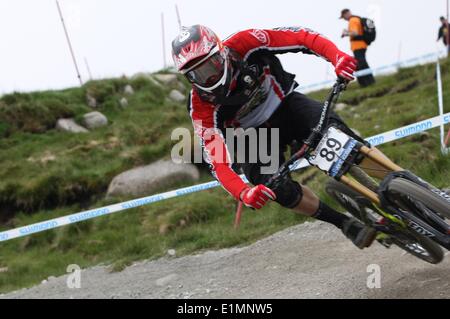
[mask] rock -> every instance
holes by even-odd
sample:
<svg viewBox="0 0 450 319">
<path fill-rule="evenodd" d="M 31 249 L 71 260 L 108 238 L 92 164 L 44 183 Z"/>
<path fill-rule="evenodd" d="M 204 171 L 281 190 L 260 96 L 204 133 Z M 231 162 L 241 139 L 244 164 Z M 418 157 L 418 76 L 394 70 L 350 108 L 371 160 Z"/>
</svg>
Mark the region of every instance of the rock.
<svg viewBox="0 0 450 319">
<path fill-rule="evenodd" d="M 75 119 L 60 119 L 57 121 L 56 128 L 59 130 L 74 133 L 85 133 L 89 132 L 87 129 L 77 124 L 74 120 Z"/>
<path fill-rule="evenodd" d="M 172 274 L 165 277 L 159 279 L 155 282 L 157 286 L 161 286 L 160 287 L 168 285 L 171 282 L 179 278 L 177 274 Z"/>
<path fill-rule="evenodd" d="M 175 257 L 176 255 L 176 250 L 172 249 L 168 250 L 167 254 L 172 257 Z"/>
<path fill-rule="evenodd" d="M 161 83 L 166 86 L 173 86 L 177 85 L 178 81 L 178 78 L 176 74 L 156 74 L 155 73 L 154 78 Z"/>
<path fill-rule="evenodd" d="M 163 87 L 161 83 L 156 80 L 153 76 L 150 76 L 148 79 L 151 81 L 149 82 L 153 82 L 151 83 L 158 87 L 161 88 Z"/>
<path fill-rule="evenodd" d="M 3 267 L 1 268 L 0 269 L 0 273 L 5 273 L 9 271 L 9 268 L 7 267 Z"/>
<path fill-rule="evenodd" d="M 97 108 L 97 100 L 93 97 L 91 95 L 87 94 L 86 97 L 86 101 L 89 107 L 93 108 Z"/>
<path fill-rule="evenodd" d="M 90 112 L 92 113 L 88 113 L 83 116 L 83 124 L 86 128 L 90 129 L 94 129 L 106 126 L 108 124 L 108 120 L 105 115 L 99 112 Z"/>
<path fill-rule="evenodd" d="M 128 101 L 124 96 L 119 102 L 122 108 L 127 108 L 129 105 Z"/>
<path fill-rule="evenodd" d="M 166 235 L 171 231 L 172 227 L 171 225 L 166 224 L 162 224 L 161 226 L 160 224 L 159 231 L 160 235 Z"/>
<path fill-rule="evenodd" d="M 150 80 L 151 77 L 152 79 L 152 74 L 143 72 L 138 72 L 140 73 L 137 73 L 130 78 L 133 80 L 135 80 L 143 78 L 146 79 Z"/>
<path fill-rule="evenodd" d="M 42 158 L 41 157 L 40 162 L 43 164 L 47 164 L 47 163 L 56 161 L 56 156 L 50 153 L 46 152 Z"/>
<path fill-rule="evenodd" d="M 449 188 L 443 189 L 443 193 L 444 192 L 448 195 L 450 195 L 450 186 Z"/>
<path fill-rule="evenodd" d="M 348 107 L 348 105 L 343 103 L 338 103 L 337 105 L 336 103 L 335 110 L 336 111 L 342 111 Z"/>
<path fill-rule="evenodd" d="M 134 80 L 142 78 L 147 80 L 151 82 L 154 85 L 160 88 L 163 88 L 163 86 L 160 82 L 156 80 L 153 74 L 147 73 L 137 73 L 133 78 Z"/>
<path fill-rule="evenodd" d="M 377 124 L 377 125 L 374 126 L 375 131 L 376 130 L 378 130 L 382 127 L 381 126 Z"/>
<path fill-rule="evenodd" d="M 186 93 L 187 89 L 185 85 L 181 82 L 178 82 L 177 88 L 179 92 L 180 91 L 182 93 Z"/>
<path fill-rule="evenodd" d="M 183 164 L 179 165 L 174 163 L 170 160 L 166 161 L 159 161 L 147 166 L 139 167 L 123 173 L 115 177 L 109 186 L 107 196 L 131 196 L 135 197 L 152 195 L 151 194 L 158 190 L 169 187 L 183 180 L 194 182 L 199 180 L 199 171 L 194 165 L 188 164 Z"/>
<path fill-rule="evenodd" d="M 56 161 L 57 159 L 55 155 L 49 151 L 47 151 L 39 158 L 30 157 L 26 160 L 29 162 L 34 163 L 40 163 L 46 165 L 47 163 Z"/>
<path fill-rule="evenodd" d="M 141 72 L 136 74 L 130 79 L 134 80 L 143 79 L 148 80 L 154 84 L 160 87 L 162 87 L 161 81 L 157 81 L 155 78 L 155 75 L 151 73 L 149 73 Z"/>
<path fill-rule="evenodd" d="M 180 91 L 176 90 L 172 90 L 169 95 L 169 98 L 173 101 L 179 103 L 184 102 L 186 98 Z"/>
<path fill-rule="evenodd" d="M 133 95 L 135 92 L 132 86 L 130 85 L 126 85 L 124 89 L 124 93 L 128 95 Z"/>
</svg>

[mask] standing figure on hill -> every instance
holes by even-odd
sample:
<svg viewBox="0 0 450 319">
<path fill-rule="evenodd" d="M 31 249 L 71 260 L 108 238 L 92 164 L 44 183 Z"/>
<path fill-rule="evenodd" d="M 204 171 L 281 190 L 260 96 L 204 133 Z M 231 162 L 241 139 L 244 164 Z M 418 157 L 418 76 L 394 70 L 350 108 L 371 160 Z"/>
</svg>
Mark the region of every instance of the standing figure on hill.
<svg viewBox="0 0 450 319">
<path fill-rule="evenodd" d="M 437 41 L 439 41 L 442 39 L 445 46 L 447 47 L 448 53 L 450 56 L 450 29 L 448 20 L 444 17 L 442 17 L 444 16 L 440 17 L 441 25 L 438 32 L 438 37 Z"/>
<path fill-rule="evenodd" d="M 354 16 L 349 9 L 342 10 L 340 19 L 343 19 L 349 22 L 348 29 L 343 30 L 342 37 L 350 37 L 351 48 L 358 63 L 357 71 L 365 70 L 370 68 L 366 58 L 366 55 L 369 44 L 375 39 L 375 28 L 373 23 L 370 19 L 362 18 L 358 16 Z M 358 81 L 361 87 L 366 87 L 375 83 L 375 79 L 372 73 L 357 77 Z"/>
</svg>

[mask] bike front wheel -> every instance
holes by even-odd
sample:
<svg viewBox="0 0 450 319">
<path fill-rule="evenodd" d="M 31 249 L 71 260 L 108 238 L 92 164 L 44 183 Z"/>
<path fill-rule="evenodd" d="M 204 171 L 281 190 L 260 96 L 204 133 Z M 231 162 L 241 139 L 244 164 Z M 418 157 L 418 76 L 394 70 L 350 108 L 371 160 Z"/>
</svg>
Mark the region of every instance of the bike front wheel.
<svg viewBox="0 0 450 319">
<path fill-rule="evenodd" d="M 373 227 L 381 216 L 379 215 L 371 202 L 345 185 L 334 180 L 330 180 L 326 186 L 326 192 L 345 209 L 355 217 L 369 226 Z M 438 264 L 444 259 L 444 253 L 440 246 L 435 243 L 431 240 L 406 229 L 402 231 L 394 232 L 386 237 L 381 244 L 385 245 L 389 241 L 389 245 L 394 244 L 408 253 L 426 262 L 433 264 Z"/>
<path fill-rule="evenodd" d="M 393 243 L 402 249 L 420 259 L 432 264 L 439 264 L 444 258 L 444 253 L 442 249 L 435 243 L 430 239 L 410 231 L 405 231 L 407 232 L 402 232 L 402 234 L 398 236 L 390 236 Z"/>
<path fill-rule="evenodd" d="M 421 203 L 436 214 L 438 214 L 450 220 L 450 198 L 448 200 L 432 191 L 413 182 L 402 178 L 396 178 L 388 185 L 388 196 L 409 206 L 415 206 L 419 203 Z"/>
</svg>

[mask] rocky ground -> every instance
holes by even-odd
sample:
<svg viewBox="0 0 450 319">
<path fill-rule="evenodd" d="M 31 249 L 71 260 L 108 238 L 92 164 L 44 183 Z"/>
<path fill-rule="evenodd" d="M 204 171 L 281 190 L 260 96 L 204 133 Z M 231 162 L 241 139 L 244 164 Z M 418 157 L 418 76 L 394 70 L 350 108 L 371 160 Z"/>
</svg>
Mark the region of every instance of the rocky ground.
<svg viewBox="0 0 450 319">
<path fill-rule="evenodd" d="M 138 263 L 118 273 L 111 273 L 108 267 L 97 267 L 81 271 L 81 289 L 69 289 L 67 285 L 67 276 L 52 279 L 34 288 L 18 291 L 1 297 L 6 298 L 187 298 L 442 298 L 450 298 L 450 261 L 448 257 L 439 265 L 431 265 L 404 253 L 395 247 L 388 250 L 378 244 L 367 250 L 361 251 L 354 247 L 341 233 L 325 223 L 308 223 L 291 228 L 246 247 L 207 252 L 197 255 L 179 258 L 169 257 L 154 261 Z M 367 287 L 369 265 L 378 265 L 381 270 L 381 289 L 371 289 Z"/>
</svg>

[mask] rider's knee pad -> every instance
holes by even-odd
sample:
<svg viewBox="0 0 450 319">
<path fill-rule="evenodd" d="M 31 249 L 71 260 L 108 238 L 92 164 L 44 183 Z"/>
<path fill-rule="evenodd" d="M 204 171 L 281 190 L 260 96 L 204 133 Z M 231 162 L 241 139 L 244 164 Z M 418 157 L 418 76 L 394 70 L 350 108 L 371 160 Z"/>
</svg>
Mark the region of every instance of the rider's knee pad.
<svg viewBox="0 0 450 319">
<path fill-rule="evenodd" d="M 286 208 L 292 209 L 298 206 L 302 200 L 303 196 L 303 192 L 302 188 L 299 183 L 294 181 L 287 177 L 277 188 L 273 189 L 277 197 L 276 202 L 282 206 Z"/>
<path fill-rule="evenodd" d="M 272 189 L 275 193 L 277 197 L 276 202 L 282 206 L 291 209 L 297 207 L 300 203 L 303 197 L 303 191 L 301 186 L 296 182 L 292 180 L 290 176 L 288 176 L 276 188 Z M 271 176 L 269 175 L 264 175 L 260 173 L 260 167 L 257 165 L 248 164 L 244 164 L 239 166 L 250 182 L 254 185 L 264 184 L 268 181 Z"/>
</svg>

